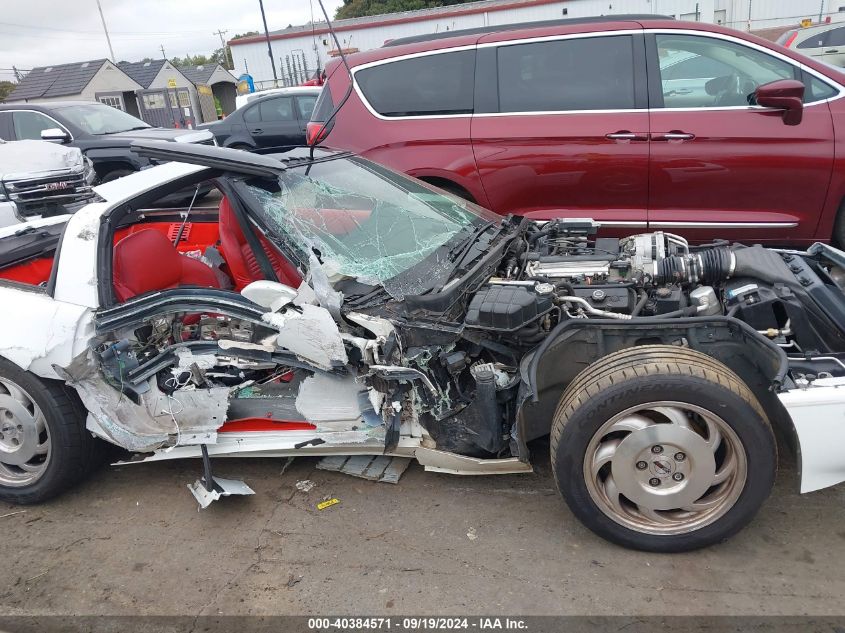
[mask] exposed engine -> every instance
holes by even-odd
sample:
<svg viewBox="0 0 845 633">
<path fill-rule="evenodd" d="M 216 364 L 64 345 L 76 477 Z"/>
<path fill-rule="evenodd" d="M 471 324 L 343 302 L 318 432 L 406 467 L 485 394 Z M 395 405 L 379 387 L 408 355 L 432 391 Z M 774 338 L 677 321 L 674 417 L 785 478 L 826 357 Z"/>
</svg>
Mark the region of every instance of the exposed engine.
<svg viewBox="0 0 845 633">
<path fill-rule="evenodd" d="M 842 308 L 842 265 L 834 261 L 812 260 L 788 251 L 724 244 L 693 248 L 681 236 L 660 232 L 636 235 L 625 238 L 594 238 L 599 226 L 590 220 L 559 219 L 527 233 L 523 245 L 517 245 L 498 276 L 493 277 L 471 298 L 464 323 L 468 328 L 484 330 L 527 346 L 541 341 L 552 328 L 565 319 L 615 319 L 735 316 L 782 346 L 797 351 L 827 352 L 845 350 L 840 332 L 845 328 L 845 313 Z"/>
</svg>

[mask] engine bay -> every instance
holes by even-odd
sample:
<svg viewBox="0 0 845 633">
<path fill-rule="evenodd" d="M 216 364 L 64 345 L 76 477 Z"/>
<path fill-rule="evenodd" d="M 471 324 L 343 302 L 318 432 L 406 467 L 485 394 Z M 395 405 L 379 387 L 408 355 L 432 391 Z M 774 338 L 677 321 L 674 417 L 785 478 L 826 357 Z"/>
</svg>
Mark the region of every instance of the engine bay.
<svg viewBox="0 0 845 633">
<path fill-rule="evenodd" d="M 516 424 L 527 389 L 525 363 L 566 324 L 581 324 L 600 329 L 605 322 L 660 330 L 683 321 L 687 333 L 663 337 L 660 342 L 683 345 L 698 322 L 710 329 L 715 321 L 743 321 L 754 335 L 786 352 L 792 382 L 845 375 L 845 259 L 840 251 L 819 244 L 804 252 L 721 243 L 693 247 L 677 235 L 658 232 L 619 238 L 596 237 L 599 225 L 591 221 L 559 219 L 542 225 L 524 221 L 495 246 L 483 245 L 479 260 L 497 253 L 488 266 L 474 267 L 454 289 L 423 301 L 399 301 L 383 295 L 366 303 L 354 296 L 343 296 L 312 271 L 308 283 L 275 295 L 272 284 L 243 290 L 244 308 L 236 314 L 207 307 L 141 316 L 101 336 L 91 351 L 111 393 L 105 395 L 92 383 L 80 391 L 90 411 L 126 408 L 126 400 L 143 409 L 143 422 L 135 423 L 133 440 L 101 420 L 100 434 L 132 450 L 145 451 L 179 445 L 208 443 L 229 424 L 246 431 L 290 429 L 312 432 L 313 442 L 374 443 L 394 451 L 401 438 L 414 436 L 424 446 L 471 457 L 522 457 L 515 439 Z M 209 416 L 204 403 L 213 403 L 214 415 Z"/>
</svg>

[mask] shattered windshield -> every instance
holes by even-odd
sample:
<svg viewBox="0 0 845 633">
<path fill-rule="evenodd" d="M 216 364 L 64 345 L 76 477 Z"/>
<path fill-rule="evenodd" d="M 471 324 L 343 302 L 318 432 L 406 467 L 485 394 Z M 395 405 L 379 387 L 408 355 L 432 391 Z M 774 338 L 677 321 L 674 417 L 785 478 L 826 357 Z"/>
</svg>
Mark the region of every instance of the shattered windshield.
<svg viewBox="0 0 845 633">
<path fill-rule="evenodd" d="M 501 221 L 501 217 L 458 198 L 440 193 L 423 183 L 403 176 L 360 158 L 344 158 L 298 166 L 292 166 L 276 180 L 256 179 L 245 185 L 259 204 L 271 234 L 295 254 L 301 263 L 307 263 L 315 254 L 331 284 L 347 277 L 368 285 L 381 285 L 396 299 L 430 289 L 447 276 L 452 267 L 446 246 L 487 224 Z"/>
</svg>

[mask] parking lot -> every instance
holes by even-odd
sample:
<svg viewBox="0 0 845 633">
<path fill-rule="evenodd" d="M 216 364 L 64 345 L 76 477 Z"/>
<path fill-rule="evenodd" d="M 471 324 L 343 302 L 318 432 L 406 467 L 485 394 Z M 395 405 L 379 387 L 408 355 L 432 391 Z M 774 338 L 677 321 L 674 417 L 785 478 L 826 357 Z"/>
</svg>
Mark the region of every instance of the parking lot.
<svg viewBox="0 0 845 633">
<path fill-rule="evenodd" d="M 300 458 L 282 472 L 285 459 L 220 460 L 219 475 L 243 476 L 257 495 L 222 500 L 201 513 L 184 485 L 199 475 L 199 461 L 185 461 L 103 469 L 82 486 L 52 502 L 34 507 L 0 506 L 4 571 L 0 595 L 3 615 L 110 614 L 202 615 L 233 614 L 515 614 L 834 615 L 843 613 L 845 547 L 845 496 L 842 485 L 801 498 L 797 493 L 792 465 L 782 469 L 773 495 L 751 526 L 727 543 L 698 552 L 666 556 L 628 551 L 601 541 L 573 519 L 554 488 L 546 458 L 532 475 L 466 478 L 425 472 L 413 464 L 397 485 L 376 483 L 315 469 L 315 458 Z M 320 512 L 314 506 L 327 495 L 339 498 L 341 503 Z M 297 481 L 314 481 L 311 492 L 297 491 Z"/>
</svg>

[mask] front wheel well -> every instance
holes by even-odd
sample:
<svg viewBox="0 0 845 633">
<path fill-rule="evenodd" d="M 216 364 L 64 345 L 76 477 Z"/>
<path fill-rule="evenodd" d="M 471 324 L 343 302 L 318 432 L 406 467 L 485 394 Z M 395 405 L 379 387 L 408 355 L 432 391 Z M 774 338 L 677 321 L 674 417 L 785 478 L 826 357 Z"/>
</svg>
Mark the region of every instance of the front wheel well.
<svg viewBox="0 0 845 633">
<path fill-rule="evenodd" d="M 470 202 L 476 203 L 474 196 L 464 187 L 446 178 L 434 176 L 421 176 L 419 179 L 427 183 L 442 189 Z"/>
<path fill-rule="evenodd" d="M 725 317 L 653 320 L 641 323 L 613 323 L 586 320 L 566 322 L 532 353 L 527 366 L 529 381 L 517 418 L 518 455 L 528 454 L 525 442 L 549 434 L 554 412 L 563 393 L 575 377 L 589 365 L 615 352 L 645 345 L 672 345 L 701 352 L 722 363 L 738 375 L 759 400 L 775 429 L 788 446 L 794 447 L 794 429 L 789 416 L 772 389 L 773 385 L 782 380 L 786 370 L 786 357 L 782 350 L 765 340 L 744 323 Z"/>
<path fill-rule="evenodd" d="M 134 172 L 138 170 L 129 162 L 117 161 L 109 161 L 105 162 L 94 162 L 94 169 L 101 183 L 111 172 Z"/>
</svg>

